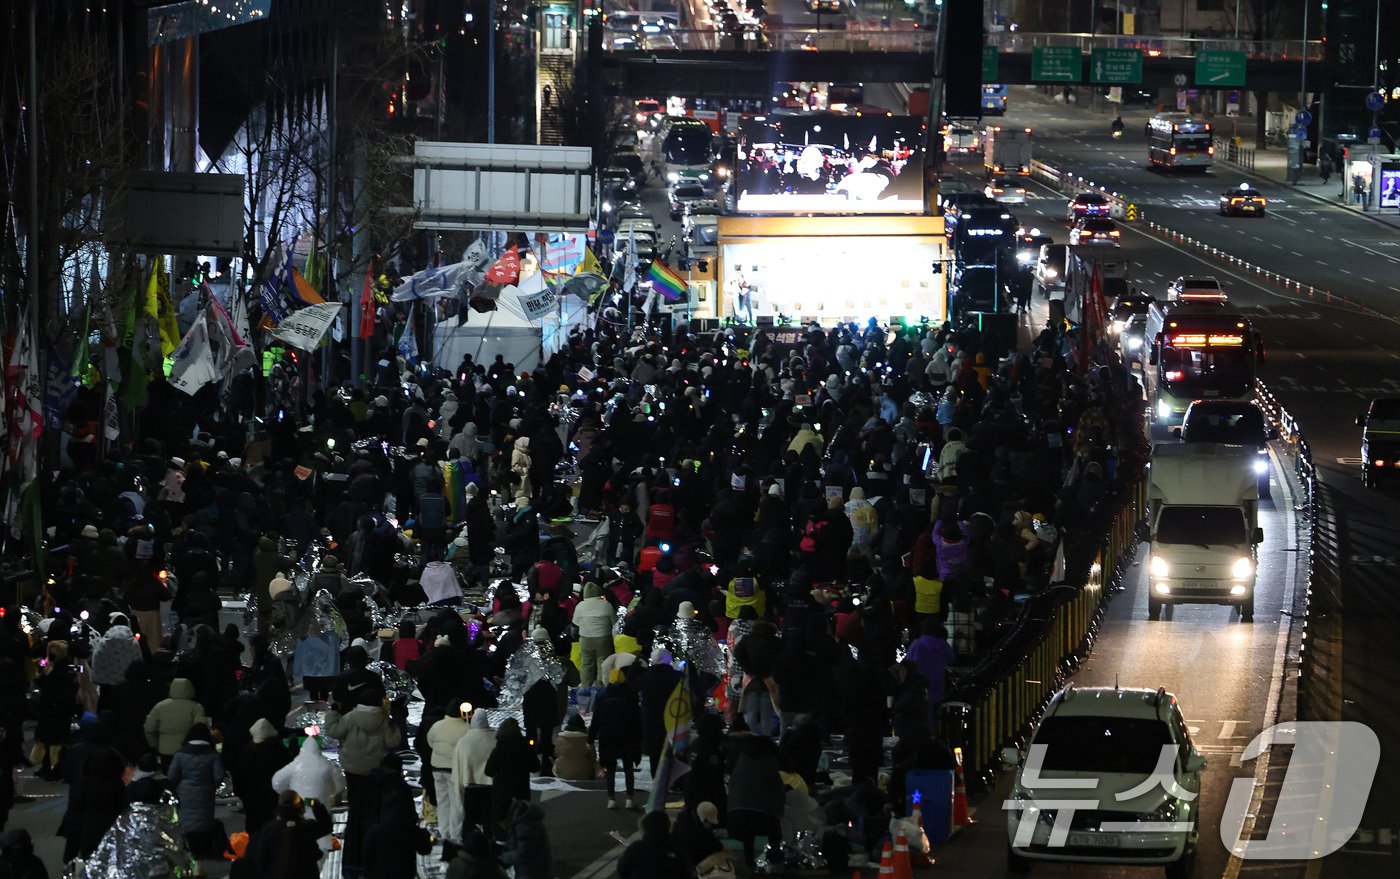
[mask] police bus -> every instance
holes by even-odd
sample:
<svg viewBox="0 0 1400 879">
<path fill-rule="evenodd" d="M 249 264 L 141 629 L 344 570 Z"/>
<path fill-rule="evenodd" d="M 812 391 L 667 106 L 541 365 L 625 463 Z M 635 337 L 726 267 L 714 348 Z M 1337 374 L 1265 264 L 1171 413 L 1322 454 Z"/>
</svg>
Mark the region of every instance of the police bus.
<svg viewBox="0 0 1400 879">
<path fill-rule="evenodd" d="M 1167 112 L 1154 115 L 1148 123 L 1149 159 L 1153 165 L 1165 168 L 1187 168 L 1204 170 L 1212 164 L 1214 151 L 1211 124 L 1207 121 L 1183 112 Z"/>
</svg>

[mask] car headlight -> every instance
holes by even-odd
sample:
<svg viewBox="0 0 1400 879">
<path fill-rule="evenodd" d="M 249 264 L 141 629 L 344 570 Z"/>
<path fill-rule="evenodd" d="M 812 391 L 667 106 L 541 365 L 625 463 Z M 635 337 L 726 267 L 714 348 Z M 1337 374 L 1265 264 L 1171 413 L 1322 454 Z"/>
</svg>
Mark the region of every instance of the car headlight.
<svg viewBox="0 0 1400 879">
<path fill-rule="evenodd" d="M 1017 262 L 1021 265 L 1028 265 L 1032 260 L 1032 254 L 1024 252 L 1017 254 Z"/>
<path fill-rule="evenodd" d="M 668 182 L 675 183 L 679 181 L 680 177 L 679 172 L 669 172 L 667 175 Z"/>
<path fill-rule="evenodd" d="M 1120 334 L 1125 326 L 1125 322 L 1121 320 L 1113 320 L 1111 332 L 1115 334 Z"/>
<path fill-rule="evenodd" d="M 1163 558 L 1159 556 L 1153 555 L 1150 561 L 1149 571 L 1152 577 L 1167 578 L 1170 576 L 1170 567 L 1167 561 Z"/>
<path fill-rule="evenodd" d="M 1168 418 L 1172 413 L 1171 405 L 1164 400 L 1159 400 L 1157 406 L 1157 413 L 1160 418 Z"/>
<path fill-rule="evenodd" d="M 1155 822 L 1174 822 L 1178 814 L 1178 806 L 1177 801 L 1173 798 L 1168 798 L 1152 812 L 1148 816 L 1150 821 Z"/>
<path fill-rule="evenodd" d="M 1253 463 L 1253 469 L 1256 475 L 1265 475 L 1269 469 L 1269 463 L 1267 457 L 1261 456 L 1257 457 Z"/>
<path fill-rule="evenodd" d="M 1058 274 L 1056 270 L 1052 268 L 1047 268 L 1044 273 L 1045 279 L 1052 279 L 1056 278 Z"/>
<path fill-rule="evenodd" d="M 1133 351 L 1140 349 L 1142 346 L 1142 339 L 1137 336 L 1126 337 L 1126 343 L 1128 350 Z"/>
<path fill-rule="evenodd" d="M 1246 579 L 1253 575 L 1254 571 L 1254 563 L 1252 559 L 1248 557 L 1239 557 L 1233 564 L 1231 570 L 1232 577 L 1236 579 Z"/>
<path fill-rule="evenodd" d="M 613 205 L 609 202 L 604 202 L 602 205 L 602 210 L 605 212 L 609 212 L 613 210 Z"/>
</svg>

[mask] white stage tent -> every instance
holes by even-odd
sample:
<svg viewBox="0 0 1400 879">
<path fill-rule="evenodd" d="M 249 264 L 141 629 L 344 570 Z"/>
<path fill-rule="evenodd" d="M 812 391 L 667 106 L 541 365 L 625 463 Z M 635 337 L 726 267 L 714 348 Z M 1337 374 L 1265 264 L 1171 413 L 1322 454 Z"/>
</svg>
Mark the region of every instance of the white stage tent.
<svg viewBox="0 0 1400 879">
<path fill-rule="evenodd" d="M 489 364 L 499 354 L 519 371 L 535 372 L 554 353 L 565 346 L 571 328 L 584 324 L 587 318 L 587 304 L 574 295 L 562 296 L 559 307 L 536 323 L 529 320 L 516 295 L 508 291 L 501 296 L 494 311 L 483 314 L 469 309 L 467 323 L 457 327 L 457 316 L 438 322 L 434 334 L 436 353 L 434 359 L 436 366 L 454 371 L 464 354 L 470 354 L 475 362 Z"/>
</svg>

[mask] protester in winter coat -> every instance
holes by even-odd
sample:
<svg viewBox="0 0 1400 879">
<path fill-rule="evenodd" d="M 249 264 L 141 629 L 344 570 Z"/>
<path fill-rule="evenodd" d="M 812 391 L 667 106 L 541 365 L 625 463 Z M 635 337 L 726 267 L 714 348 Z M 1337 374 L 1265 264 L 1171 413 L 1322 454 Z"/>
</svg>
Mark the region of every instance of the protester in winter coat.
<svg viewBox="0 0 1400 879">
<path fill-rule="evenodd" d="M 517 800 L 528 801 L 530 796 L 530 775 L 539 769 L 539 760 L 532 743 L 525 738 L 514 718 L 506 718 L 497 731 L 496 744 L 484 767 L 486 774 L 492 779 L 492 818 L 504 829 L 509 827 L 512 814 L 512 803 Z"/>
<path fill-rule="evenodd" d="M 439 835 L 446 841 L 454 844 L 460 841 L 463 818 L 460 787 L 452 781 L 452 769 L 458 742 L 469 730 L 468 718 L 471 712 L 470 704 L 459 701 L 455 704 L 449 704 L 445 716 L 435 722 L 426 732 L 427 743 L 431 751 L 431 768 L 437 799 L 438 825 Z"/>
<path fill-rule="evenodd" d="M 447 867 L 445 879 L 507 879 L 507 873 L 491 853 L 489 838 L 481 831 L 473 830 L 465 835 L 463 844 Z"/>
<path fill-rule="evenodd" d="M 574 609 L 572 622 L 578 628 L 580 651 L 580 686 L 591 687 L 602 681 L 601 666 L 613 652 L 613 629 L 618 615 L 612 604 L 605 599 L 600 584 L 590 582 L 584 586 L 583 599 Z"/>
<path fill-rule="evenodd" d="M 59 775 L 63 749 L 71 737 L 71 724 L 79 712 L 77 679 L 68 659 L 68 644 L 64 641 L 50 641 L 46 649 L 46 656 L 41 662 L 42 670 L 36 682 L 39 694 L 38 719 L 34 734 L 35 745 L 30 759 L 40 765 L 38 774 L 43 778 L 56 779 Z"/>
<path fill-rule="evenodd" d="M 346 787 L 344 775 L 340 767 L 322 754 L 317 737 L 308 735 L 297 755 L 287 764 L 275 772 L 272 778 L 272 789 L 280 794 L 294 790 L 303 800 L 321 802 L 331 805 Z"/>
<path fill-rule="evenodd" d="M 518 495 L 530 498 L 534 495 L 533 487 L 530 476 L 532 465 L 532 461 L 529 450 L 530 442 L 530 437 L 521 437 L 515 440 L 512 452 L 510 466 L 512 478 L 512 483 Z"/>
<path fill-rule="evenodd" d="M 292 755 L 283 742 L 276 727 L 265 718 L 259 718 L 250 728 L 252 743 L 244 749 L 232 771 L 236 789 L 244 806 L 245 823 L 248 828 L 261 828 L 274 814 L 277 803 L 277 793 L 273 787 L 273 779 L 279 771 L 290 763 Z"/>
<path fill-rule="evenodd" d="M 363 868 L 363 843 L 368 827 L 365 818 L 369 798 L 379 795 L 369 783 L 369 774 L 380 765 L 387 750 L 398 746 L 402 740 L 401 732 L 392 722 L 382 704 L 382 691 L 366 688 L 360 692 L 360 703 L 343 715 L 333 709 L 326 714 L 325 732 L 340 742 L 339 761 L 345 772 L 348 807 L 348 813 L 342 855 L 344 865 L 355 872 Z"/>
<path fill-rule="evenodd" d="M 915 664 L 926 683 L 928 720 L 930 729 L 936 729 L 935 719 L 938 705 L 943 701 L 947 675 L 947 669 L 952 659 L 952 650 L 948 643 L 946 629 L 936 620 L 930 619 L 923 622 L 920 636 L 910 645 L 906 658 Z"/>
<path fill-rule="evenodd" d="M 91 681 L 104 689 L 119 686 L 125 682 L 126 670 L 131 664 L 142 660 L 142 651 L 124 615 L 113 613 L 111 626 L 92 647 L 91 667 Z"/>
<path fill-rule="evenodd" d="M 182 746 L 191 728 L 196 724 L 207 724 L 208 720 L 203 708 L 194 698 L 195 692 L 193 684 L 186 678 L 180 677 L 171 682 L 168 698 L 156 704 L 147 716 L 144 727 L 147 742 L 160 755 L 163 769 L 168 770 L 175 754 Z"/>
<path fill-rule="evenodd" d="M 27 829 L 17 828 L 0 835 L 0 875 L 7 879 L 48 879 L 48 874 L 43 862 L 34 852 L 34 844 Z"/>
<path fill-rule="evenodd" d="M 385 793 L 376 823 L 368 830 L 364 848 L 364 874 L 375 879 L 418 879 L 417 855 L 427 854 L 432 849 L 432 838 L 426 830 L 418 825 L 413 801 L 404 788 L 391 787 Z"/>
<path fill-rule="evenodd" d="M 642 718 L 636 694 L 623 680 L 621 671 L 613 671 L 614 679 L 595 703 L 589 735 L 590 742 L 596 742 L 600 763 L 606 774 L 605 792 L 607 796 L 607 809 L 617 809 L 619 797 L 615 793 L 617 763 L 621 762 L 624 770 L 626 795 L 635 806 L 639 805 L 634 782 L 634 770 L 641 757 Z"/>
<path fill-rule="evenodd" d="M 627 847 L 619 859 L 616 867 L 618 879 L 688 879 L 693 873 L 692 865 L 676 850 L 671 834 L 670 819 L 663 810 L 645 814 L 640 821 L 641 838 Z"/>
<path fill-rule="evenodd" d="M 766 738 L 755 736 L 745 746 L 736 763 L 729 781 L 727 827 L 730 837 L 743 841 L 745 859 L 751 870 L 754 864 L 754 840 L 758 835 L 769 839 L 770 849 L 779 845 L 782 838 L 781 822 L 785 801 L 785 789 L 779 770 L 777 746 Z"/>
<path fill-rule="evenodd" d="M 115 749 L 104 747 L 91 753 L 78 770 L 79 776 L 69 790 L 68 811 L 73 820 L 65 820 L 62 828 L 67 840 L 64 851 L 65 860 L 89 856 L 115 822 L 124 806 L 123 789 L 124 762 Z"/>
<path fill-rule="evenodd" d="M 696 716 L 693 725 L 695 735 L 687 761 L 692 768 L 684 777 L 684 800 L 687 807 L 693 808 L 702 803 L 709 803 L 717 808 L 719 815 L 723 816 L 727 810 L 727 796 L 725 782 L 726 761 L 723 748 L 724 722 L 718 714 L 704 710 Z"/>
<path fill-rule="evenodd" d="M 505 847 L 501 854 L 501 860 L 514 869 L 514 879 L 553 879 L 551 848 L 547 831 L 544 824 L 544 812 L 538 804 L 523 799 L 516 802 L 511 812 L 508 835 Z"/>
<path fill-rule="evenodd" d="M 451 785 L 460 793 L 462 819 L 462 836 L 464 843 L 468 836 L 466 830 L 473 828 L 489 829 L 491 824 L 492 794 L 492 780 L 485 767 L 496 745 L 496 732 L 491 729 L 487 712 L 479 710 L 472 714 L 469 730 L 458 740 L 452 755 Z"/>
<path fill-rule="evenodd" d="M 722 863 L 727 865 L 730 859 L 728 851 L 716 836 L 714 831 L 721 824 L 717 807 L 713 803 L 702 802 L 696 805 L 683 808 L 677 816 L 670 834 L 673 846 L 683 859 L 694 866 L 698 874 L 703 875 L 710 869 Z"/>
<path fill-rule="evenodd" d="M 759 735 L 773 735 L 776 731 L 777 712 L 775 706 L 779 691 L 774 677 L 778 659 L 782 652 L 782 644 L 777 635 L 777 629 L 770 621 L 756 620 L 748 633 L 736 644 L 734 656 L 744 674 L 742 687 L 741 708 L 749 729 Z"/>
<path fill-rule="evenodd" d="M 327 802 L 318 799 L 311 803 L 312 817 L 306 818 L 303 798 L 294 790 L 285 790 L 280 795 L 274 818 L 259 829 L 254 830 L 248 856 L 255 867 L 257 879 L 319 879 L 322 849 L 317 840 L 329 836 L 333 825 Z"/>
<path fill-rule="evenodd" d="M 512 579 L 519 581 L 534 563 L 539 560 L 540 547 L 538 515 L 530 504 L 530 499 L 523 494 L 515 498 L 516 509 L 512 517 L 504 538 L 505 549 L 511 555 Z"/>
<path fill-rule="evenodd" d="M 589 739 L 587 729 L 581 715 L 573 714 L 557 739 L 555 746 L 554 775 L 562 780 L 581 781 L 592 781 L 598 776 L 598 763 L 594 749 Z"/>
<path fill-rule="evenodd" d="M 180 826 L 191 854 L 198 859 L 216 858 L 221 855 L 227 841 L 215 817 L 215 793 L 225 773 L 219 754 L 215 751 L 209 727 L 202 722 L 192 725 L 182 746 L 173 757 L 168 774 L 170 784 L 178 798 L 178 814 Z"/>
</svg>

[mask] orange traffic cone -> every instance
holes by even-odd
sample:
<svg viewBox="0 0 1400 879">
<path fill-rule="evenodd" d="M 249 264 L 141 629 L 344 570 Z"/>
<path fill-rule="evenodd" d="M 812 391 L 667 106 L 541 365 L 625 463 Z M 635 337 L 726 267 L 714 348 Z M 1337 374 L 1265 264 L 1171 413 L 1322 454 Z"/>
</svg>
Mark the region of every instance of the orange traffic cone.
<svg viewBox="0 0 1400 879">
<path fill-rule="evenodd" d="M 915 866 L 931 866 L 934 862 L 930 854 L 930 844 L 924 829 L 922 811 L 920 802 L 914 802 L 910 820 L 915 826 L 923 844 L 917 849 L 911 849 L 911 863 Z"/>
<path fill-rule="evenodd" d="M 879 873 L 880 879 L 895 879 L 894 868 L 892 860 L 891 842 L 887 841 L 883 845 Z"/>
<path fill-rule="evenodd" d="M 955 826 L 971 826 L 976 823 L 969 813 L 961 747 L 953 749 L 955 760 L 955 778 L 953 802 L 953 818 Z"/>
<path fill-rule="evenodd" d="M 893 850 L 893 863 L 894 879 L 912 879 L 912 867 L 906 833 L 901 829 L 896 832 Z"/>
</svg>

